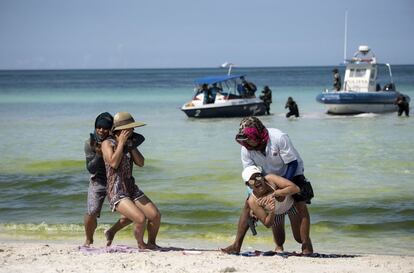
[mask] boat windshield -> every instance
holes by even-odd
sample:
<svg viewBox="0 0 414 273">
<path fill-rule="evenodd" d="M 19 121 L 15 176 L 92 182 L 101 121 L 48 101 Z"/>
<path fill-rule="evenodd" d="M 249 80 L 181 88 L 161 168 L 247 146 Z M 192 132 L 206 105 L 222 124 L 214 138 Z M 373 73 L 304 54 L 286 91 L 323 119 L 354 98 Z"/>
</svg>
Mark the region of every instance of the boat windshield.
<svg viewBox="0 0 414 273">
<path fill-rule="evenodd" d="M 350 77 L 365 77 L 366 71 L 366 69 L 350 69 Z"/>
<path fill-rule="evenodd" d="M 242 87 L 242 80 L 245 75 L 223 75 L 219 76 L 211 76 L 197 79 L 194 81 L 195 85 L 195 90 L 196 94 L 203 92 L 203 86 L 205 86 L 209 89 L 214 93 L 218 92 L 227 97 L 231 96 L 232 97 L 241 97 Z"/>
</svg>

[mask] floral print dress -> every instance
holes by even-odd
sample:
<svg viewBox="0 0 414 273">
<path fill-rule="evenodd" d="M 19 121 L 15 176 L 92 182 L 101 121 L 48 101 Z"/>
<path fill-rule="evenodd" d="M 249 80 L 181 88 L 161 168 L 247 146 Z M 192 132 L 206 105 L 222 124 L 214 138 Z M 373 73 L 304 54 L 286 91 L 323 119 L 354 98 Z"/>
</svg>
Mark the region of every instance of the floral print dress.
<svg viewBox="0 0 414 273">
<path fill-rule="evenodd" d="M 112 211 L 115 211 L 118 203 L 124 198 L 128 198 L 135 201 L 144 196 L 144 194 L 138 187 L 135 183 L 134 177 L 132 176 L 133 160 L 130 153 L 124 153 L 120 163 L 117 169 L 115 169 L 105 162 L 106 171 L 107 179 L 107 185 L 106 189 L 110 205 Z M 108 139 L 115 150 L 117 146 L 117 142 L 113 138 Z"/>
</svg>

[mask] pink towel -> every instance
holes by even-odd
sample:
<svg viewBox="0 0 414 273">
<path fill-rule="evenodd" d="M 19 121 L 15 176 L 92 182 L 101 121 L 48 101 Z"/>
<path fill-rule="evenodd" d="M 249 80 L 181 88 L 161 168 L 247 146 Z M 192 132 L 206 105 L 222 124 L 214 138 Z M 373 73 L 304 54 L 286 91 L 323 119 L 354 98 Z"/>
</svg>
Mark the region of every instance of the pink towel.
<svg viewBox="0 0 414 273">
<path fill-rule="evenodd" d="M 100 247 L 98 248 L 85 246 L 81 246 L 77 249 L 81 252 L 85 254 L 93 254 L 112 253 L 126 253 L 145 252 L 149 252 L 152 250 L 143 249 L 139 249 L 135 247 L 132 247 L 124 245 L 112 245 L 114 246 L 104 247 Z"/>
</svg>

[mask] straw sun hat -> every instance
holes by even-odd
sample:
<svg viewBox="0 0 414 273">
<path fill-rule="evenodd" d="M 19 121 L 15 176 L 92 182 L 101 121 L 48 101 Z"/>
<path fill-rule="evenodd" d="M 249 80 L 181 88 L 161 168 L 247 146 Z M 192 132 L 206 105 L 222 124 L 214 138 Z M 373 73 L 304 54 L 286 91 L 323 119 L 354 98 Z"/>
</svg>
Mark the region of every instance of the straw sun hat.
<svg viewBox="0 0 414 273">
<path fill-rule="evenodd" d="M 141 122 L 135 122 L 135 121 L 131 114 L 127 112 L 119 112 L 114 116 L 113 131 L 114 131 L 132 128 L 139 127 L 146 125 L 145 123 Z"/>
</svg>

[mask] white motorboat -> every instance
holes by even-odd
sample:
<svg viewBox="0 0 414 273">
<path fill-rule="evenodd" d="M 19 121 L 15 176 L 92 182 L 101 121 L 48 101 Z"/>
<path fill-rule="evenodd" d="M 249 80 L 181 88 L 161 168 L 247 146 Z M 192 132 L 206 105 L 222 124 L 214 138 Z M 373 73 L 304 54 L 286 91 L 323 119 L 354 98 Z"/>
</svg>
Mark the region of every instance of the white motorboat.
<svg viewBox="0 0 414 273">
<path fill-rule="evenodd" d="M 231 117 L 254 116 L 265 115 L 266 109 L 264 102 L 253 94 L 250 94 L 243 89 L 242 80 L 246 75 L 222 75 L 220 76 L 213 76 L 200 78 L 195 80 L 196 88 L 192 100 L 184 104 L 181 109 L 188 117 L 201 118 L 224 117 Z M 204 85 L 206 88 L 202 89 Z M 208 86 L 210 91 L 207 90 Z"/>
</svg>

